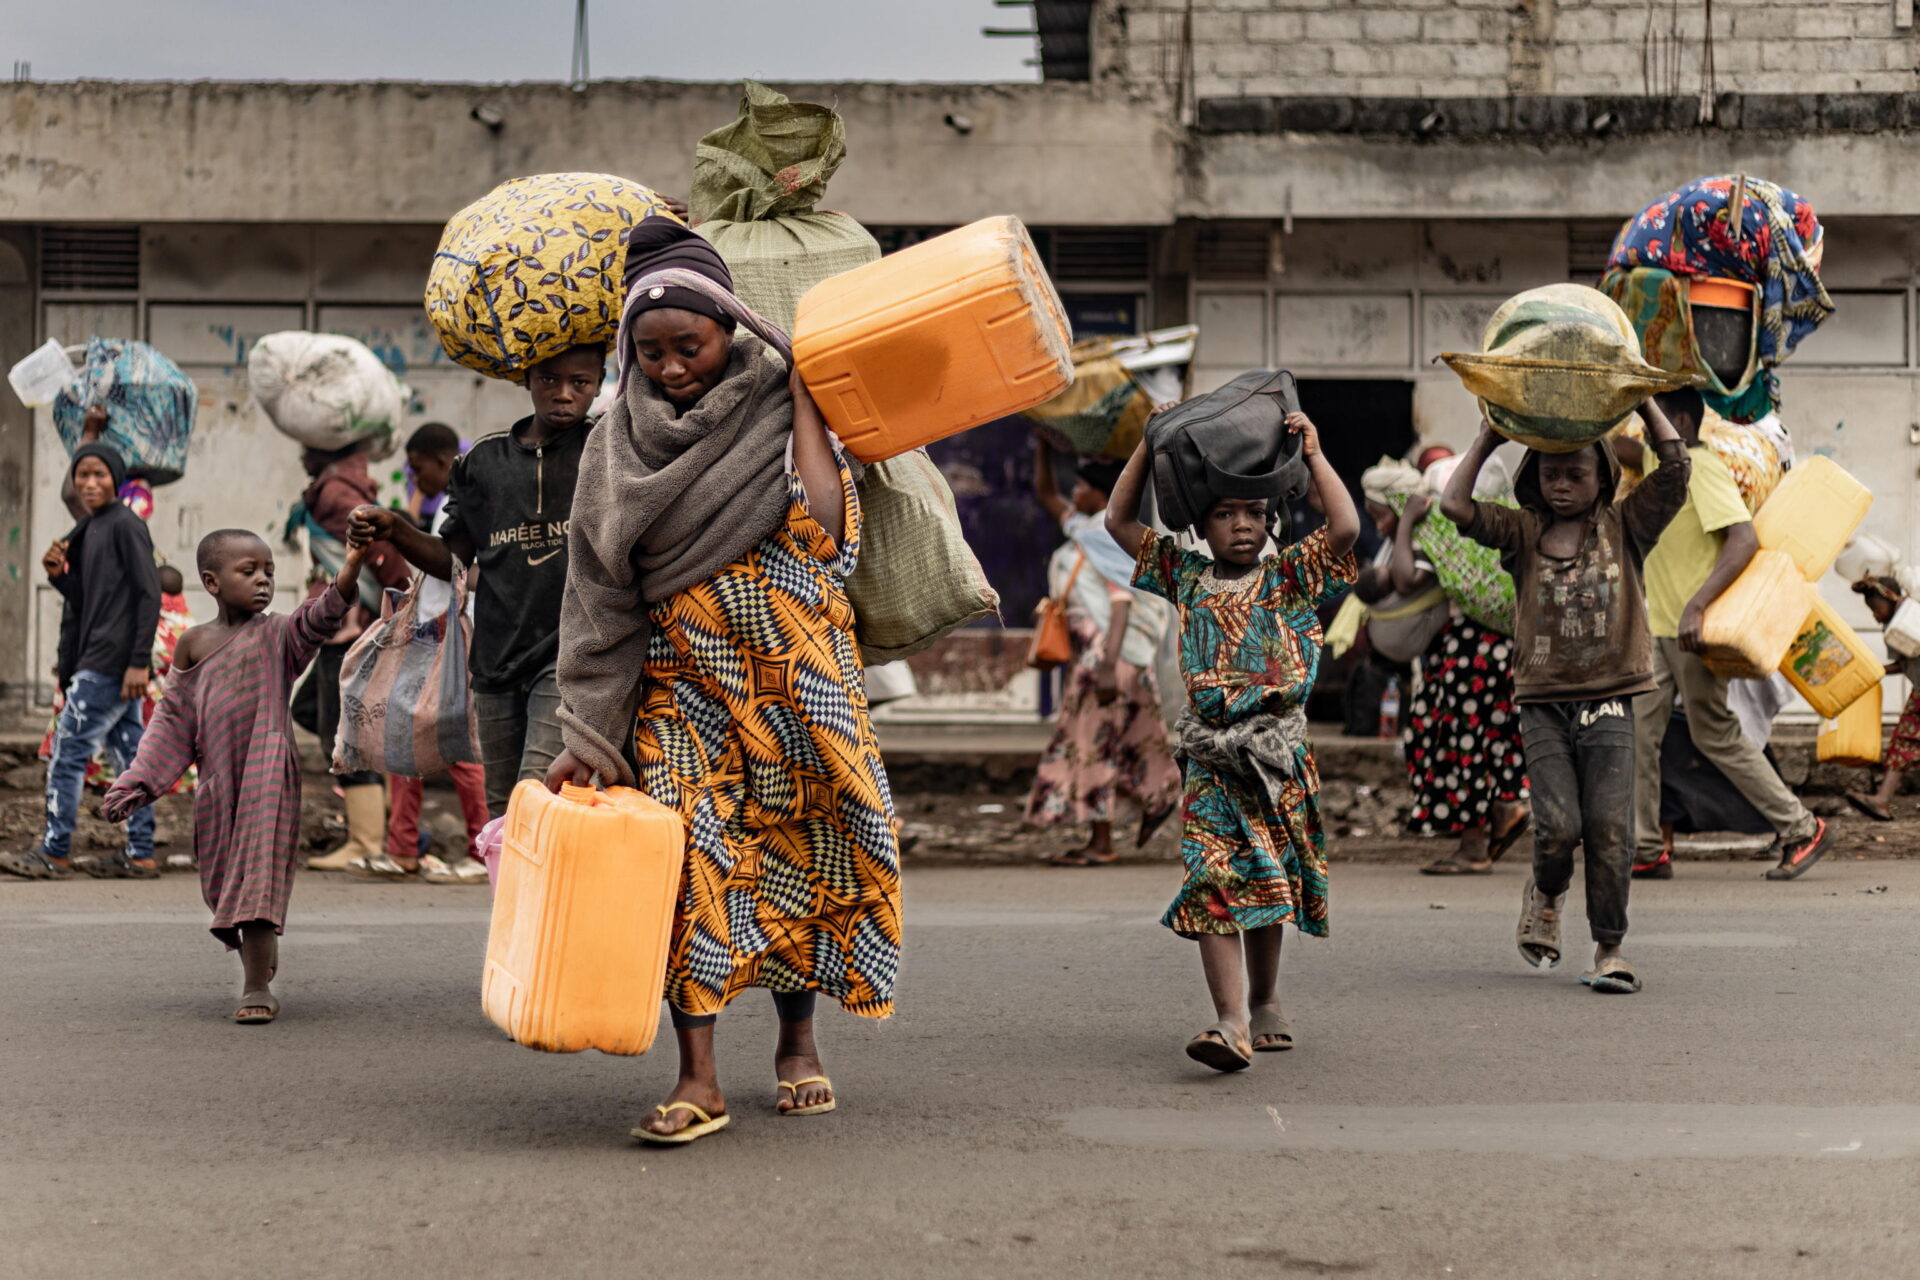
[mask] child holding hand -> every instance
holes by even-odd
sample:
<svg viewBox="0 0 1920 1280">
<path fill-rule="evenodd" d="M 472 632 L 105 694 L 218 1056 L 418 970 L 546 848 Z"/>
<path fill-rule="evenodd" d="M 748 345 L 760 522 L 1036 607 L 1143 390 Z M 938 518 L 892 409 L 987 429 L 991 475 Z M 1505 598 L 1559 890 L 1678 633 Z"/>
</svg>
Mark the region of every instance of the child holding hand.
<svg viewBox="0 0 1920 1280">
<path fill-rule="evenodd" d="M 1186 1045 L 1187 1056 L 1221 1072 L 1245 1069 L 1253 1052 L 1288 1050 L 1295 1044 L 1277 994 L 1283 923 L 1314 937 L 1328 934 L 1324 839 L 1317 801 L 1319 778 L 1306 733 L 1305 702 L 1315 680 L 1323 640 L 1317 611 L 1357 577 L 1352 551 L 1361 526 L 1351 496 L 1321 452 L 1316 427 L 1298 411 L 1286 418 L 1287 431 L 1300 435 L 1314 490 L 1326 513 L 1325 527 L 1272 555 L 1262 556 L 1284 508 L 1279 501 L 1219 499 L 1206 510 L 1200 529 L 1212 556 L 1181 548 L 1174 538 L 1154 533 L 1137 518 L 1150 460 L 1144 443 L 1136 450 L 1112 491 L 1106 526 L 1137 558 L 1133 586 L 1173 602 L 1181 621 L 1180 665 L 1191 703 L 1179 731 L 1184 788 L 1181 850 L 1186 879 L 1161 923 L 1198 944 L 1217 1021 Z"/>
<path fill-rule="evenodd" d="M 331 586 L 287 615 L 266 615 L 274 596 L 274 558 L 264 539 L 247 530 L 227 529 L 208 534 L 199 544 L 196 560 L 202 584 L 219 606 L 215 621 L 187 629 L 176 647 L 170 686 L 146 732 L 134 762 L 109 789 L 103 811 L 117 822 L 166 793 L 189 765 L 199 765 L 194 814 L 196 852 L 204 899 L 214 914 L 210 932 L 230 949 L 241 951 L 244 993 L 232 1019 L 240 1024 L 272 1022 L 280 1007 L 270 990 L 295 867 L 300 825 L 301 775 L 290 724 L 291 689 L 320 646 L 339 629 L 357 598 L 358 576 L 368 543 L 353 539 Z"/>
</svg>

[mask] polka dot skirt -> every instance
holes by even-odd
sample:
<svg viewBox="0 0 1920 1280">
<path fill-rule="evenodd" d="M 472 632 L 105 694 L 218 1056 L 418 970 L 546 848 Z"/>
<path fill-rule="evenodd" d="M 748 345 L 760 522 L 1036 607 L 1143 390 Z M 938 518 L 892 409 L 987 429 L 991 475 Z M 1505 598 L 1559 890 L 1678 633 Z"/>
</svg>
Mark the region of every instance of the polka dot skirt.
<svg viewBox="0 0 1920 1280">
<path fill-rule="evenodd" d="M 1410 834 L 1425 836 L 1450 835 L 1490 822 L 1495 804 L 1528 798 L 1524 759 L 1511 669 L 1512 645 L 1510 638 L 1461 617 L 1437 635 L 1419 659 L 1418 691 L 1409 699 L 1404 737 L 1414 804 L 1407 824 Z"/>
</svg>

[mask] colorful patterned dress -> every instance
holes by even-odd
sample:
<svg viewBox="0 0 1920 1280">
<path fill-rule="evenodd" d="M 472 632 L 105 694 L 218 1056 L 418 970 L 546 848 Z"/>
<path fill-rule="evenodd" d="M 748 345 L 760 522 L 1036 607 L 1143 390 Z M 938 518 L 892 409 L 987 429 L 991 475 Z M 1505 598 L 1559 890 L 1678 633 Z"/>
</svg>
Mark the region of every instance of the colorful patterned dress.
<svg viewBox="0 0 1920 1280">
<path fill-rule="evenodd" d="M 352 605 L 332 586 L 286 615 L 258 615 L 189 668 L 174 667 L 167 693 L 145 731 L 134 763 L 118 778 L 108 793 L 110 802 L 131 791 L 147 804 L 166 792 L 192 763 L 200 769 L 194 807 L 194 845 L 204 899 L 213 912 L 211 933 L 230 948 L 238 947 L 238 925 L 263 920 L 282 930 L 297 859 L 301 803 L 300 764 L 291 730 L 290 703 L 293 687 L 321 644 L 340 627 Z"/>
<path fill-rule="evenodd" d="M 673 926 L 665 994 L 675 1007 L 695 1016 L 717 1012 L 749 985 L 786 993 L 820 989 L 857 1015 L 889 1016 L 901 942 L 901 887 L 890 789 L 870 723 L 844 580 L 857 558 L 860 514 L 851 473 L 841 464 L 846 536 L 838 547 L 809 511 L 798 475 L 789 475 L 791 502 L 785 525 L 716 576 L 650 606 L 651 635 L 635 743 L 641 785 L 654 799 L 678 810 L 688 826 L 684 889 Z"/>
<path fill-rule="evenodd" d="M 1357 576 L 1352 554 L 1334 555 L 1323 529 L 1269 557 L 1240 579 L 1220 583 L 1211 575 L 1212 560 L 1162 535 L 1144 538 L 1133 585 L 1172 601 L 1181 617 L 1180 667 L 1196 714 L 1208 723 L 1223 726 L 1303 705 L 1314 684 L 1323 640 L 1317 609 L 1335 599 Z M 1187 877 L 1161 923 L 1183 936 L 1239 932 L 1291 921 L 1306 935 L 1328 934 L 1326 864 L 1317 797 L 1319 777 L 1310 746 L 1301 750 L 1299 779 L 1284 786 L 1282 812 L 1272 813 L 1259 794 L 1188 759 L 1184 763 L 1185 792 L 1181 849 Z"/>
</svg>

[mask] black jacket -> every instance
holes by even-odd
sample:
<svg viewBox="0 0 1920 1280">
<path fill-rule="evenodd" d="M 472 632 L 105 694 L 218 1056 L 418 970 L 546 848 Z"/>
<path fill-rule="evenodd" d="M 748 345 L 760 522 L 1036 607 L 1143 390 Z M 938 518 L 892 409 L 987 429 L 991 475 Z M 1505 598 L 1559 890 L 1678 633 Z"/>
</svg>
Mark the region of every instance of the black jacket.
<svg viewBox="0 0 1920 1280">
<path fill-rule="evenodd" d="M 475 598 L 475 623 L 469 658 L 471 688 L 482 693 L 506 692 L 532 680 L 556 660 L 560 614 L 568 568 L 568 525 L 581 456 L 593 423 L 570 428 L 537 449 L 521 442 L 515 434 L 532 421 L 527 417 L 509 430 L 481 438 L 452 467 L 442 537 L 460 532 L 472 540 L 480 573 Z"/>
<path fill-rule="evenodd" d="M 127 669 L 148 667 L 160 609 L 160 590 L 150 536 L 145 523 L 121 502 L 116 501 L 79 523 L 68 536 L 67 571 L 53 582 L 64 598 L 58 655 L 58 676 L 62 689 L 80 670 L 120 677 Z"/>
</svg>

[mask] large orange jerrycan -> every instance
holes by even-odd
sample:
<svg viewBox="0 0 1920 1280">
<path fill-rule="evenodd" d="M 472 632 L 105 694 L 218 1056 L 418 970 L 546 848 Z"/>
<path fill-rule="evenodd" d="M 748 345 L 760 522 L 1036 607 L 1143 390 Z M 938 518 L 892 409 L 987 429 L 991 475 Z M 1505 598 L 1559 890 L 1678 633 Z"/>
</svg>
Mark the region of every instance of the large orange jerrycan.
<svg viewBox="0 0 1920 1280">
<path fill-rule="evenodd" d="M 1757 551 L 1746 569 L 1705 611 L 1702 626 L 1704 661 L 1714 673 L 1726 678 L 1767 678 L 1781 663 L 1807 616 L 1814 594 L 1789 555 L 1780 551 Z"/>
<path fill-rule="evenodd" d="M 576 1052 L 590 1048 L 613 1054 L 643 1054 L 654 1040 L 661 1007 L 671 925 L 681 886 L 685 831 L 678 814 L 632 788 L 593 789 L 565 784 L 557 796 L 534 780 L 522 780 L 514 791 L 508 809 L 495 889 L 482 995 L 487 1017 L 523 1046 L 554 1052 Z"/>
<path fill-rule="evenodd" d="M 1824 598 L 1814 592 L 1810 608 L 1778 668 L 1821 717 L 1834 718 L 1884 678 L 1885 665 Z"/>
<path fill-rule="evenodd" d="M 1877 766 L 1882 760 L 1883 716 L 1882 684 L 1877 684 L 1839 712 L 1838 716 L 1823 721 L 1816 740 L 1816 761 L 1859 767 Z"/>
<path fill-rule="evenodd" d="M 1002 215 L 982 220 L 822 281 L 802 297 L 795 315 L 793 362 L 829 425 L 856 457 L 874 463 L 1048 400 L 1072 383 L 1071 334 L 1063 306 L 1020 219 Z"/>
<path fill-rule="evenodd" d="M 1867 513 L 1873 501 L 1872 492 L 1831 459 L 1817 455 L 1795 464 L 1754 517 L 1754 531 L 1761 548 L 1788 553 L 1808 582 L 1816 582 L 1830 568 Z"/>
</svg>

